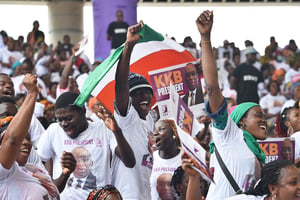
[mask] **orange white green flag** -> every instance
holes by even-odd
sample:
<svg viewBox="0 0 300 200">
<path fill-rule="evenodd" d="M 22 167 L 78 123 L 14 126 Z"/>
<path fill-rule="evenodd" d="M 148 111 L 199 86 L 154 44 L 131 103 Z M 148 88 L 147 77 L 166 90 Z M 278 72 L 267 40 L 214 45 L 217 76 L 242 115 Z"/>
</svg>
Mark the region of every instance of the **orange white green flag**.
<svg viewBox="0 0 300 200">
<path fill-rule="evenodd" d="M 149 26 L 145 25 L 140 32 L 141 38 L 135 46 L 132 53 L 130 63 L 130 71 L 143 75 L 147 79 L 150 84 L 151 83 L 148 72 L 155 70 L 180 64 L 195 61 L 195 59 L 184 47 L 173 40 L 163 36 L 152 29 Z M 107 108 L 111 111 L 113 111 L 113 104 L 115 97 L 115 74 L 118 62 L 122 53 L 124 46 L 124 44 L 99 65 L 89 76 L 85 82 L 81 90 L 81 93 L 74 103 L 79 106 L 82 107 L 90 94 L 95 97 Z"/>
</svg>

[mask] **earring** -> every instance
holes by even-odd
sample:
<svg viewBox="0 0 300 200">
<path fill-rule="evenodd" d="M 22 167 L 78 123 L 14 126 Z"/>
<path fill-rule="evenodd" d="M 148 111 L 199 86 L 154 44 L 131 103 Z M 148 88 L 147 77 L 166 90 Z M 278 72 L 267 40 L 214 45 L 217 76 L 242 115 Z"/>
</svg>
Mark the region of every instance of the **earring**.
<svg viewBox="0 0 300 200">
<path fill-rule="evenodd" d="M 246 125 L 244 124 L 242 124 L 242 128 L 245 129 L 246 127 Z"/>
<path fill-rule="evenodd" d="M 277 196 L 275 193 L 274 196 L 273 194 L 271 200 L 276 200 Z"/>
<path fill-rule="evenodd" d="M 174 135 L 172 136 L 173 140 L 176 140 L 176 136 Z"/>
</svg>

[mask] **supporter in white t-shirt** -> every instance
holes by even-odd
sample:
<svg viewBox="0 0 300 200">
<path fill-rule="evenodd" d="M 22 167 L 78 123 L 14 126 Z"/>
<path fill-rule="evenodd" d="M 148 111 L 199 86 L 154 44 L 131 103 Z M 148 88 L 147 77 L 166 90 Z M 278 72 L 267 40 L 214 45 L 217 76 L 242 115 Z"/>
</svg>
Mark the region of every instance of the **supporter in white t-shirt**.
<svg viewBox="0 0 300 200">
<path fill-rule="evenodd" d="M 157 187 L 158 177 L 163 174 L 167 173 L 172 176 L 177 167 L 181 165 L 181 160 L 182 152 L 179 148 L 180 143 L 179 141 L 175 123 L 173 120 L 166 119 L 156 122 L 155 126 L 154 139 L 154 148 L 158 150 L 153 151 L 153 166 L 151 175 L 150 179 L 151 191 L 151 200 L 158 200 L 159 198 Z M 175 195 L 175 189 L 171 195 Z"/>
<path fill-rule="evenodd" d="M 260 99 L 259 103 L 262 108 L 265 112 L 268 119 L 268 123 L 269 125 L 273 125 L 275 122 L 276 118 L 280 113 L 282 105 L 286 102 L 286 100 L 285 96 L 281 95 L 280 92 L 280 87 L 279 83 L 275 80 L 271 80 L 268 85 L 267 87 L 268 91 L 268 93 Z"/>
<path fill-rule="evenodd" d="M 265 155 L 259 146 L 256 140 L 258 139 L 262 140 L 266 139 L 267 123 L 262 109 L 258 104 L 250 102 L 241 104 L 235 107 L 229 116 L 227 112 L 227 105 L 218 84 L 218 78 L 216 65 L 213 61 L 212 49 L 210 39 L 210 35 L 213 23 L 213 12 L 205 11 L 196 20 L 198 29 L 201 35 L 202 51 L 202 66 L 204 78 L 208 89 L 208 96 L 209 100 L 206 106 L 207 113 L 213 120 L 212 136 L 214 143 L 211 147 L 210 152 L 214 152 L 217 147 L 220 156 L 235 180 L 241 191 L 245 191 L 250 188 L 246 187 L 252 184 L 252 180 L 260 179 L 261 166 L 265 161 Z M 209 190 L 206 198 L 207 200 L 218 199 L 224 199 L 234 195 L 236 193 L 226 177 L 217 160 L 214 153 L 211 159 L 214 169 L 214 183 L 210 184 Z M 194 191 L 196 195 L 199 195 L 199 191 Z"/>
<path fill-rule="evenodd" d="M 32 145 L 30 139 L 30 135 L 28 131 L 30 124 L 31 116 L 32 118 L 35 103 L 38 93 L 38 89 L 36 85 L 36 76 L 27 74 L 24 79 L 23 83 L 28 91 L 28 93 L 24 101 L 24 104 L 12 120 L 12 116 L 1 119 L 1 136 L 0 159 L 0 199 L 14 200 L 15 199 L 59 199 L 59 192 L 48 174 L 37 166 L 33 165 L 27 164 Z"/>
<path fill-rule="evenodd" d="M 120 162 L 118 158 L 114 158 L 112 163 L 113 169 L 113 180 L 112 184 L 118 188 L 122 195 L 123 199 L 129 199 L 134 200 L 147 199 L 147 200 L 151 198 L 150 191 L 150 183 L 149 179 L 151 174 L 152 164 L 153 165 L 151 151 L 148 147 L 149 146 L 148 133 L 152 132 L 154 128 L 154 120 L 152 116 L 149 112 L 153 96 L 153 90 L 147 79 L 140 75 L 135 73 L 129 73 L 129 68 L 130 58 L 133 48 L 141 36 L 136 33 L 141 30 L 142 23 L 129 27 L 127 37 L 122 55 L 116 71 L 116 78 L 115 93 L 116 97 L 115 102 L 115 117 L 129 143 L 132 147 L 136 158 L 136 166 L 132 169 L 127 168 Z M 130 184 L 128 184 L 128 180 L 130 180 Z"/>
<path fill-rule="evenodd" d="M 114 119 L 106 110 L 102 110 L 102 120 L 98 123 L 89 123 L 85 115 L 86 109 L 75 105 L 74 102 L 78 96 L 78 94 L 74 92 L 65 92 L 58 97 L 55 104 L 55 113 L 58 123 L 52 123 L 41 137 L 38 144 L 38 152 L 41 157 L 42 161 L 47 162 L 51 157 L 53 160 L 53 178 L 57 180 L 68 178 L 66 186 L 61 195 L 62 200 L 66 199 L 67 200 L 72 199 L 79 200 L 86 199 L 90 191 L 96 188 L 87 185 L 91 185 L 93 184 L 87 184 L 94 181 L 92 176 L 82 178 L 75 177 L 74 173 L 64 171 L 61 166 L 61 156 L 67 152 L 71 152 L 78 147 L 84 147 L 91 157 L 92 165 L 92 173 L 96 178 L 96 187 L 112 183 L 111 182 L 111 167 L 110 169 L 111 154 L 120 158 L 126 167 L 132 168 L 135 164 L 135 159 L 131 148 L 124 137 L 121 130 Z"/>
</svg>

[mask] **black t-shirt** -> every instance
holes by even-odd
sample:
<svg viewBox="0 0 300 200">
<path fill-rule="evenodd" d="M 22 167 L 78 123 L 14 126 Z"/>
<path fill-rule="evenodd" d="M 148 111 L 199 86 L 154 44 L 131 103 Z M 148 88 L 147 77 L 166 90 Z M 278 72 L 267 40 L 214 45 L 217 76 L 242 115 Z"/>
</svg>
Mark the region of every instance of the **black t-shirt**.
<svg viewBox="0 0 300 200">
<path fill-rule="evenodd" d="M 36 31 L 34 35 L 35 41 L 39 44 L 42 42 L 44 42 L 44 37 L 45 39 L 44 33 L 42 31 L 38 30 L 39 31 Z"/>
<path fill-rule="evenodd" d="M 120 46 L 126 41 L 127 31 L 127 30 L 129 26 L 126 22 L 113 22 L 111 23 L 110 23 L 107 31 L 107 35 L 108 33 L 112 38 L 111 48 L 114 49 L 118 48 Z"/>
<path fill-rule="evenodd" d="M 237 80 L 237 86 L 236 91 L 237 89 L 237 104 L 243 103 L 244 102 L 252 102 L 259 103 L 258 88 L 258 83 L 263 81 L 261 73 L 253 66 L 246 63 L 242 63 L 233 71 L 233 75 Z"/>
</svg>

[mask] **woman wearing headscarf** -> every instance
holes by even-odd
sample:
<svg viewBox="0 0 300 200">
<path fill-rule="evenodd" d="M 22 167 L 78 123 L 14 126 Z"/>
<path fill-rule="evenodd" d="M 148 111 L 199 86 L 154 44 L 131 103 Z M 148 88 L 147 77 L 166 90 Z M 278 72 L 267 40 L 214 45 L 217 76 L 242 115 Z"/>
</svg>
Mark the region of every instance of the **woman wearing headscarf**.
<svg viewBox="0 0 300 200">
<path fill-rule="evenodd" d="M 248 189 L 247 187 L 251 182 L 260 178 L 261 167 L 265 161 L 265 155 L 259 146 L 256 140 L 264 140 L 266 137 L 267 124 L 264 113 L 259 105 L 251 102 L 243 103 L 235 107 L 229 116 L 227 112 L 227 106 L 218 84 L 217 70 L 212 53 L 212 48 L 210 40 L 210 35 L 213 22 L 213 11 L 205 11 L 197 18 L 196 23 L 201 36 L 203 73 L 207 88 L 209 101 L 206 106 L 208 115 L 213 119 L 213 124 L 212 133 L 214 144 L 211 149 L 211 154 L 217 147 L 220 156 L 239 187 L 243 191 Z M 214 167 L 214 183 L 211 183 L 206 200 L 217 199 L 224 199 L 229 197 L 235 195 L 235 191 L 225 175 L 216 158 L 214 153 L 211 157 L 211 167 Z M 191 196 L 188 197 L 192 200 Z"/>
</svg>

